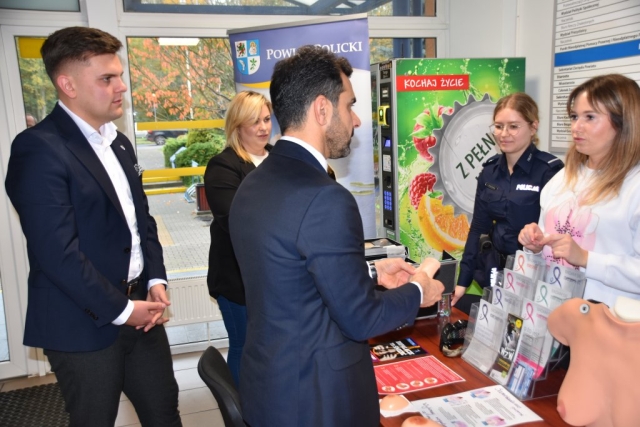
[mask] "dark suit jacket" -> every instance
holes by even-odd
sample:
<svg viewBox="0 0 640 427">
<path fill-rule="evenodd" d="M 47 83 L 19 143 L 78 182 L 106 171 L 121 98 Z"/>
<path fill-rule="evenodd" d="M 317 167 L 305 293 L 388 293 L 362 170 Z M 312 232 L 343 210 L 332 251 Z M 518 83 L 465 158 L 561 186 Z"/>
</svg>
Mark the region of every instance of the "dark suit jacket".
<svg viewBox="0 0 640 427">
<path fill-rule="evenodd" d="M 28 282 L 28 303 L 24 339 L 24 345 L 66 352 L 94 351 L 108 346 L 115 341 L 119 328 L 111 323 L 121 314 L 127 304 L 126 288 L 130 259 L 131 235 L 115 190 L 103 165 L 73 119 L 57 104 L 52 113 L 37 125 L 19 134 L 13 142 L 5 184 L 7 193 L 19 215 L 26 240 L 30 267 Z M 119 132 L 111 147 L 120 162 L 129 182 L 134 203 L 145 267 L 142 275 L 146 293 L 146 278 L 166 279 L 161 246 L 157 237 L 156 223 L 149 213 L 147 200 L 142 188 L 141 177 L 136 170 L 135 152 L 129 140 Z"/>
<path fill-rule="evenodd" d="M 289 141 L 279 140 L 263 163 L 243 181 L 231 206 L 230 219 L 231 237 L 245 285 L 248 317 L 248 330 L 240 370 L 240 393 L 244 418 L 252 427 L 269 426 L 328 426 L 377 426 L 379 422 L 378 394 L 367 339 L 414 321 L 420 302 L 420 290 L 412 283 L 386 292 L 376 292 L 365 262 L 363 227 L 355 199 L 344 187 L 332 180 L 314 157 L 302 147 Z"/>
<path fill-rule="evenodd" d="M 255 167 L 253 163 L 246 162 L 236 154 L 232 148 L 227 147 L 219 154 L 213 157 L 209 162 L 205 172 L 204 179 L 206 196 L 214 218 L 210 228 L 211 242 L 209 256 L 209 267 L 207 281 L 210 295 L 215 298 L 221 295 L 238 304 L 245 304 L 245 292 L 237 261 L 233 249 L 229 233 L 228 217 L 231 203 L 241 182 Z"/>
</svg>

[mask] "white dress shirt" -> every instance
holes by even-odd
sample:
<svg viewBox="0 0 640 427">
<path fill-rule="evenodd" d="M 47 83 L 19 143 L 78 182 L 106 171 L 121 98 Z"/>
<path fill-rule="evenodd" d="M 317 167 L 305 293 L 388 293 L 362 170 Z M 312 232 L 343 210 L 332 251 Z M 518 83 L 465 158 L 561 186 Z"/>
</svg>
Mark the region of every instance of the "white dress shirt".
<svg viewBox="0 0 640 427">
<path fill-rule="evenodd" d="M 134 202 L 128 180 L 120 163 L 111 148 L 111 144 L 117 136 L 116 125 L 111 122 L 105 123 L 98 131 L 73 112 L 60 101 L 58 103 L 69 115 L 77 125 L 89 143 L 104 167 L 113 185 L 124 213 L 132 237 L 128 278 L 129 282 L 142 274 L 144 266 L 144 261 L 141 248 Z M 131 314 L 134 307 L 133 301 L 129 301 L 125 309 L 112 323 L 116 325 L 123 325 Z M 151 279 L 148 284 L 148 288 L 157 284 L 167 284 L 163 279 Z"/>
</svg>

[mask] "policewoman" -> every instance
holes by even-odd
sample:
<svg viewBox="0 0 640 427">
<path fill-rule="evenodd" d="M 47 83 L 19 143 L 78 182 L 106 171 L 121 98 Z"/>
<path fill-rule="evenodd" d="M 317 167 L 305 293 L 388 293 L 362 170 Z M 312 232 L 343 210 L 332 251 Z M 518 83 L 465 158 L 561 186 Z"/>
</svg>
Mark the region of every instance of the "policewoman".
<svg viewBox="0 0 640 427">
<path fill-rule="evenodd" d="M 561 160 L 549 153 L 538 150 L 536 146 L 538 141 L 537 132 L 539 123 L 538 108 L 534 100 L 525 93 L 515 93 L 498 100 L 493 115 L 493 123 L 490 127 L 501 153 L 491 157 L 484 165 L 478 179 L 472 222 L 462 258 L 459 277 L 452 303 L 468 314 L 471 304 L 480 300 L 478 295 L 464 295 L 474 279 L 482 287 L 489 286 L 489 276 L 492 267 L 504 268 L 506 257 L 522 247 L 518 244 L 518 234 L 525 225 L 538 220 L 540 212 L 540 191 L 544 186 L 564 165 Z"/>
</svg>

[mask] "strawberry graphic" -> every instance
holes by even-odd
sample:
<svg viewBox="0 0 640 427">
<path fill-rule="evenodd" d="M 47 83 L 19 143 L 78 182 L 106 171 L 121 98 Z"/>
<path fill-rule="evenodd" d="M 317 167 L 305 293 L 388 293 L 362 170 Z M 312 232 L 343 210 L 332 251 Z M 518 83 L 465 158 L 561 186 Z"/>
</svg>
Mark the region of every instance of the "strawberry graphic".
<svg viewBox="0 0 640 427">
<path fill-rule="evenodd" d="M 413 136 L 413 141 L 415 146 L 419 153 L 423 158 L 429 162 L 433 162 L 434 158 L 428 150 L 436 145 L 436 138 L 432 135 L 420 138 Z M 424 129 L 424 127 L 418 123 L 416 123 L 413 130 L 413 135 Z"/>
<path fill-rule="evenodd" d="M 426 172 L 428 173 L 422 173 L 417 175 L 412 179 L 409 190 L 409 194 L 412 206 L 417 210 L 422 197 L 428 190 L 429 192 L 433 191 L 433 187 L 437 180 L 436 176 L 432 173 Z"/>
<path fill-rule="evenodd" d="M 428 150 L 436 145 L 436 140 L 432 133 L 434 129 L 442 128 L 443 123 L 442 118 L 442 114 L 453 114 L 453 109 L 449 107 L 439 106 L 436 108 L 432 105 L 427 108 L 415 119 L 416 123 L 411 134 L 415 146 L 420 155 L 429 162 L 433 162 L 434 158 Z"/>
<path fill-rule="evenodd" d="M 442 114 L 444 114 L 451 115 L 453 112 L 453 108 L 449 107 L 439 106 L 438 109 L 438 116 L 442 116 Z"/>
</svg>

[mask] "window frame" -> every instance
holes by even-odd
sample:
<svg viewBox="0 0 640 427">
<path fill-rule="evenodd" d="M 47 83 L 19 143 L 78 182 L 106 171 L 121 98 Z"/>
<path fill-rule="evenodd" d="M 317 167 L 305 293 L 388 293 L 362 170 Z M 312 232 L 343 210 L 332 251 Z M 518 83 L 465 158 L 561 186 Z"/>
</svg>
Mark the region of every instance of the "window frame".
<svg viewBox="0 0 640 427">
<path fill-rule="evenodd" d="M 5 171 L 9 156 L 11 143 L 17 134 L 26 127 L 23 114 L 24 109 L 18 63 L 15 53 L 15 36 L 30 37 L 45 37 L 54 31 L 69 26 L 90 26 L 108 31 L 120 39 L 124 46 L 120 56 L 124 69 L 124 78 L 130 88 L 127 37 L 227 37 L 228 30 L 269 25 L 277 25 L 318 19 L 318 16 L 285 15 L 280 16 L 179 14 L 124 12 L 122 0 L 80 0 L 80 12 L 52 12 L 0 9 L 0 103 L 0 171 Z M 5 308 L 8 323 L 23 322 L 26 311 L 27 295 L 26 281 L 29 269 L 25 242 L 20 228 L 19 221 L 6 196 L 0 198 L 0 230 L 6 238 L 0 244 L 0 268 L 6 301 Z M 437 17 L 408 17 L 368 16 L 370 38 L 435 38 L 438 57 L 448 57 L 449 47 L 449 6 L 447 0 L 436 0 Z M 22 337 L 13 334 L 10 339 L 12 361 L 18 361 L 13 351 L 23 354 L 25 359 L 10 373 L 0 368 L 0 378 L 21 375 L 26 370 L 29 375 L 46 373 L 48 368 L 41 350 L 21 346 Z M 131 94 L 129 90 L 125 99 L 125 114 L 116 123 L 122 132 L 135 140 L 133 120 Z M 346 15 L 354 18 L 358 15 Z"/>
</svg>

